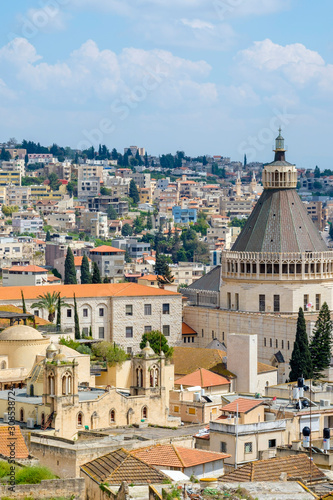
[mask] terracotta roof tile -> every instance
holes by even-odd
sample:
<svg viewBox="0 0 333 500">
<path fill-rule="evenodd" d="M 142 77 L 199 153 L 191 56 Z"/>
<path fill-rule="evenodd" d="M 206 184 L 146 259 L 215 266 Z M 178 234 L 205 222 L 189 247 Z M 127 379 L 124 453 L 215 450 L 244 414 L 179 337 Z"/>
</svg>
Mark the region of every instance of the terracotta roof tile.
<svg viewBox="0 0 333 500">
<path fill-rule="evenodd" d="M 269 365 L 259 362 L 258 363 L 258 367 L 257 372 L 258 374 L 263 373 L 274 371 L 278 371 L 276 370 L 278 369 L 273 366 Z"/>
<path fill-rule="evenodd" d="M 258 406 L 263 405 L 264 401 L 256 399 L 237 398 L 237 399 L 230 403 L 229 403 L 221 408 L 223 412 L 224 411 L 233 412 L 237 412 L 237 404 L 238 406 L 238 412 L 241 413 L 247 413 Z"/>
<path fill-rule="evenodd" d="M 178 468 L 186 468 L 223 459 L 230 457 L 230 455 L 226 454 L 195 449 L 172 445 L 156 445 L 150 447 L 133 450 L 131 453 L 135 456 L 140 458 L 144 461 L 151 465 Z"/>
<path fill-rule="evenodd" d="M 197 332 L 194 330 L 188 325 L 184 322 L 182 324 L 182 334 L 185 335 L 189 334 L 193 335 L 197 335 Z"/>
<path fill-rule="evenodd" d="M 83 265 L 82 264 L 83 256 L 74 256 L 74 263 L 75 267 Z M 91 260 L 92 259 L 88 258 L 88 262 L 91 262 Z"/>
<path fill-rule="evenodd" d="M 186 375 L 192 373 L 198 368 L 204 368 L 209 370 L 223 363 L 223 357 L 227 355 L 225 351 L 214 349 L 198 348 L 175 346 L 173 354 L 173 360 L 175 367 L 175 374 L 182 375 Z"/>
<path fill-rule="evenodd" d="M 4 269 L 15 272 L 39 272 L 48 272 L 47 269 L 34 265 L 20 266 L 16 265 L 18 266 L 13 266 L 9 268 L 4 268 Z"/>
<path fill-rule="evenodd" d="M 102 246 L 97 247 L 90 250 L 90 253 L 97 253 L 95 252 L 104 253 L 125 253 L 125 251 L 121 249 L 106 245 L 102 245 Z"/>
<path fill-rule="evenodd" d="M 297 455 L 291 455 L 281 458 L 274 458 L 265 460 L 261 460 L 246 464 L 231 472 L 220 477 L 220 481 L 227 482 L 270 481 L 279 481 L 282 472 L 287 473 L 288 478 L 301 478 L 302 481 L 309 481 L 312 476 L 312 481 L 314 481 L 326 478 L 325 474 L 312 462 L 306 454 L 299 454 Z"/>
<path fill-rule="evenodd" d="M 139 458 L 133 455 L 125 449 L 121 448 L 85 464 L 80 469 L 99 483 L 120 484 L 124 481 L 135 484 L 162 483 L 167 477 L 167 476 Z"/>
<path fill-rule="evenodd" d="M 223 385 L 230 384 L 230 383 L 226 378 L 212 372 L 203 368 L 199 368 L 194 372 L 178 379 L 175 382 L 176 385 L 190 386 L 192 387 L 196 386 L 200 386 L 204 388 Z"/>
<path fill-rule="evenodd" d="M 13 305 L 0 305 L 0 311 L 7 312 L 23 313 L 23 309 Z M 39 316 L 35 316 L 35 321 L 36 325 L 43 325 L 50 324 L 49 321 L 45 320 Z M 0 321 L 0 329 L 10 326 L 10 321 L 11 320 L 2 318 Z M 22 319 L 19 324 L 24 324 Z"/>
<path fill-rule="evenodd" d="M 48 285 L 47 292 L 60 292 L 61 296 L 69 298 L 75 294 L 77 298 L 98 297 L 120 297 L 157 296 L 182 296 L 179 293 L 132 283 L 103 284 L 67 285 Z M 21 300 L 21 290 L 23 290 L 25 299 L 36 299 L 41 292 L 41 286 L 26 286 L 20 287 L 15 286 L 11 287 L 0 287 L 0 301 Z"/>
<path fill-rule="evenodd" d="M 8 446 L 9 442 L 15 440 L 15 459 L 25 459 L 29 457 L 29 452 L 21 431 L 20 427 L 16 424 L 14 432 L 10 426 L 11 432 L 8 426 L 0 426 L 0 454 L 6 457 L 9 457 L 10 451 Z"/>
</svg>

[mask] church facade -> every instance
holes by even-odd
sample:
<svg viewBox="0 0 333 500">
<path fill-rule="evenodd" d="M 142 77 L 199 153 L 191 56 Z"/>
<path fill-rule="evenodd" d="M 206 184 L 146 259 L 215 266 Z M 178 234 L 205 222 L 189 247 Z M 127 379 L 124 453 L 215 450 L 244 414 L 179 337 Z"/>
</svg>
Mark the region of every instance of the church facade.
<svg viewBox="0 0 333 500">
<path fill-rule="evenodd" d="M 185 309 L 184 321 L 198 332 L 197 345 L 204 346 L 215 337 L 227 344 L 229 333 L 258 333 L 259 361 L 277 366 L 279 370 L 279 382 L 285 381 L 289 373 L 289 361 L 293 348 L 299 307 L 304 308 L 307 324 L 307 332 L 310 337 L 320 307 L 326 300 L 331 310 L 333 306 L 333 252 L 329 250 L 307 213 L 306 209 L 296 191 L 297 181 L 297 168 L 285 160 L 284 140 L 280 133 L 276 140 L 275 157 L 273 162 L 265 166 L 263 173 L 263 184 L 264 190 L 253 211 L 231 250 L 222 252 L 221 265 L 183 292 L 188 298 L 188 305 Z"/>
</svg>

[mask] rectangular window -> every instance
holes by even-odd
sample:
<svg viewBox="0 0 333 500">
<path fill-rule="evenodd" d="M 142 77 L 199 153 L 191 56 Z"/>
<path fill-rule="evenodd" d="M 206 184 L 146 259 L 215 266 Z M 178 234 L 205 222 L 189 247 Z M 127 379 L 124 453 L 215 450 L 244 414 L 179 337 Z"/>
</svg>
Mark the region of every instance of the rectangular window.
<svg viewBox="0 0 333 500">
<path fill-rule="evenodd" d="M 227 309 L 230 310 L 231 308 L 231 293 L 228 292 L 227 295 Z"/>
<path fill-rule="evenodd" d="M 267 343 L 266 338 L 264 338 L 264 347 L 266 347 Z"/>
<path fill-rule="evenodd" d="M 270 347 L 272 347 L 272 339 L 270 337 Z"/>
<path fill-rule="evenodd" d="M 163 325 L 163 335 L 166 336 L 170 336 L 170 326 L 168 325 Z"/>
<path fill-rule="evenodd" d="M 174 406 L 174 411 L 175 413 L 179 413 L 179 406 Z"/>
<path fill-rule="evenodd" d="M 244 452 L 247 453 L 252 453 L 252 442 L 247 442 L 249 443 L 245 443 L 244 446 Z"/>
<path fill-rule="evenodd" d="M 238 310 L 239 310 L 239 295 L 237 292 L 235 295 L 235 309 Z"/>
<path fill-rule="evenodd" d="M 102 339 L 104 338 L 104 327 L 99 327 L 99 338 Z"/>
<path fill-rule="evenodd" d="M 189 407 L 189 414 L 191 415 L 195 415 L 196 413 L 196 409 L 192 407 Z"/>
<path fill-rule="evenodd" d="M 290 343 L 291 342 L 287 341 L 287 349 L 290 350 Z"/>
<path fill-rule="evenodd" d="M 125 308 L 125 314 L 129 316 L 132 316 L 133 314 L 133 306 L 131 305 L 126 305 Z"/>
<path fill-rule="evenodd" d="M 88 310 L 89 309 L 85 308 L 83 310 L 83 317 L 88 317 Z"/>
<path fill-rule="evenodd" d="M 270 439 L 268 442 L 268 448 L 276 448 L 276 439 Z"/>
<path fill-rule="evenodd" d="M 265 312 L 265 295 L 259 295 L 259 312 Z"/>
<path fill-rule="evenodd" d="M 276 348 L 278 348 L 278 339 L 276 339 Z"/>
<path fill-rule="evenodd" d="M 194 343 L 194 337 L 192 337 L 192 343 Z"/>
<path fill-rule="evenodd" d="M 152 331 L 152 326 L 150 325 L 146 326 L 144 328 L 144 333 L 148 333 Z"/>
<path fill-rule="evenodd" d="M 132 338 L 133 336 L 133 327 L 126 327 L 126 338 Z"/>
<path fill-rule="evenodd" d="M 204 330 L 202 328 L 202 337 L 204 337 Z"/>
<path fill-rule="evenodd" d="M 284 349 L 284 340 L 281 340 L 281 348 Z"/>
<path fill-rule="evenodd" d="M 131 354 L 132 352 L 132 347 L 127 347 L 127 354 Z"/>
<path fill-rule="evenodd" d="M 99 308 L 99 316 L 102 317 L 104 316 L 104 308 Z"/>
<path fill-rule="evenodd" d="M 305 312 L 307 309 L 307 307 L 309 303 L 309 295 L 304 295 L 303 300 L 303 308 Z"/>
<path fill-rule="evenodd" d="M 280 312 L 280 295 L 274 295 L 274 312 Z"/>
<path fill-rule="evenodd" d="M 152 313 L 152 309 L 151 304 L 145 304 L 144 307 L 144 315 L 151 315 Z"/>
<path fill-rule="evenodd" d="M 319 311 L 321 306 L 321 296 L 320 294 L 316 294 L 316 310 Z"/>
<path fill-rule="evenodd" d="M 227 451 L 227 443 L 222 441 L 220 443 L 220 452 L 222 453 L 226 453 Z"/>
<path fill-rule="evenodd" d="M 168 304 L 163 304 L 163 306 L 162 310 L 163 314 L 170 314 L 170 305 Z"/>
<path fill-rule="evenodd" d="M 72 316 L 72 310 L 71 309 L 67 309 L 67 318 L 71 318 Z"/>
<path fill-rule="evenodd" d="M 35 310 L 34 313 L 35 316 L 39 317 L 39 310 Z"/>
<path fill-rule="evenodd" d="M 183 340 L 184 343 L 186 343 L 186 337 L 184 337 Z"/>
</svg>

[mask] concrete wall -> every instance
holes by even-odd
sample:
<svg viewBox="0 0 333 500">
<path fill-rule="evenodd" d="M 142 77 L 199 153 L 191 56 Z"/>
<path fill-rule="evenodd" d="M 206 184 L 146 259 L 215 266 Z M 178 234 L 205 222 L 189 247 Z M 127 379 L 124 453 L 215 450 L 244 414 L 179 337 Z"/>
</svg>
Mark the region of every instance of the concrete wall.
<svg viewBox="0 0 333 500">
<path fill-rule="evenodd" d="M 35 500 L 40 499 L 46 499 L 58 497 L 65 497 L 72 498 L 76 500 L 86 500 L 85 491 L 85 483 L 83 478 L 76 478 L 73 479 L 42 480 L 40 484 L 15 485 L 15 492 L 9 491 L 8 486 L 2 485 L 0 487 L 0 496 L 3 497 L 15 499 L 21 499 L 23 500 L 28 497 L 34 498 Z"/>
<path fill-rule="evenodd" d="M 242 334 L 238 333 L 230 333 L 228 336 L 228 351 L 227 364 L 228 370 L 237 376 L 236 385 L 236 390 L 240 392 L 255 393 L 257 389 L 257 363 L 258 359 L 257 348 L 257 335 Z"/>
</svg>

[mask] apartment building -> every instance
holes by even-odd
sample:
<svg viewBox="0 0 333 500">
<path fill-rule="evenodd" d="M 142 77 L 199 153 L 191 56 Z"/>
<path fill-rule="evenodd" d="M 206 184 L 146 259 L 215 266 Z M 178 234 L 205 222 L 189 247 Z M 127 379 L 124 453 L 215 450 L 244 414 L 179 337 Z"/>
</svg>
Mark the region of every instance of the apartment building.
<svg viewBox="0 0 333 500">
<path fill-rule="evenodd" d="M 182 298 L 181 294 L 131 283 L 120 283 L 118 284 L 67 285 L 49 285 L 46 292 L 59 292 L 70 306 L 61 310 L 61 323 L 63 329 L 74 329 L 74 302 L 73 298 L 75 293 L 81 331 L 88 334 L 91 326 L 92 334 L 94 339 L 104 339 L 110 342 L 114 342 L 129 352 L 137 353 L 141 350 L 139 346 L 144 331 L 161 330 L 168 338 L 169 345 L 174 346 L 181 344 L 182 310 Z M 2 304 L 12 304 L 20 307 L 22 304 L 21 287 L 6 287 L 0 289 L 0 300 Z M 40 287 L 31 286 L 22 288 L 24 295 L 27 309 L 45 319 L 49 316 L 46 310 L 32 310 L 31 306 L 36 300 L 41 291 Z"/>
<path fill-rule="evenodd" d="M 18 216 L 13 218 L 12 222 L 13 232 L 18 234 L 25 233 L 37 233 L 43 231 L 43 226 L 44 224 L 42 219 L 38 217 L 34 217 L 30 218 L 23 216 Z"/>
<path fill-rule="evenodd" d="M 55 213 L 47 215 L 47 224 L 53 227 L 54 229 L 62 231 L 70 231 L 74 229 L 76 225 L 76 218 L 74 210 L 69 210 L 64 212 Z"/>
<path fill-rule="evenodd" d="M 80 230 L 91 234 L 95 238 L 107 239 L 109 235 L 109 232 L 107 214 L 102 212 L 95 212 L 83 211 L 80 216 L 80 220 L 79 224 Z"/>
<path fill-rule="evenodd" d="M 6 186 L 11 184 L 17 186 L 21 186 L 21 172 L 18 170 L 11 171 L 9 170 L 0 170 L 0 186 Z"/>
<path fill-rule="evenodd" d="M 28 164 L 42 163 L 44 164 L 53 163 L 57 160 L 53 157 L 53 154 L 46 154 L 42 153 L 44 154 L 28 154 Z"/>
<path fill-rule="evenodd" d="M 78 198 L 82 200 L 92 196 L 98 196 L 100 192 L 100 178 L 96 177 L 89 177 L 91 178 L 83 179 L 79 179 L 78 182 Z"/>
<path fill-rule="evenodd" d="M 25 175 L 25 163 L 24 159 L 15 159 L 17 160 L 6 161 L 2 161 L 1 164 L 1 168 L 6 171 L 18 171 L 21 173 L 21 177 Z"/>
<path fill-rule="evenodd" d="M 50 186 L 46 185 L 32 185 L 31 187 L 30 185 L 31 193 L 31 200 L 48 199 L 60 200 L 62 199 L 64 195 L 59 191 L 54 191 L 50 189 Z"/>
<path fill-rule="evenodd" d="M 5 150 L 10 153 L 12 159 L 16 159 L 16 158 L 24 160 L 27 153 L 27 150 L 22 148 L 6 148 Z"/>
<path fill-rule="evenodd" d="M 172 209 L 172 213 L 174 220 L 175 223 L 188 224 L 197 222 L 197 210 L 195 209 L 184 209 L 179 206 L 173 206 Z"/>
<path fill-rule="evenodd" d="M 9 206 L 14 206 L 23 207 L 29 204 L 31 194 L 31 190 L 29 186 L 16 186 L 10 185 L 6 187 L 5 204 Z"/>
<path fill-rule="evenodd" d="M 110 205 L 115 209 L 119 217 L 127 215 L 129 207 L 128 202 L 129 201 L 123 200 L 118 197 L 103 195 L 104 196 L 90 197 L 88 199 L 88 206 L 89 210 L 93 211 L 102 212 L 106 213 Z"/>
<path fill-rule="evenodd" d="M 48 273 L 47 269 L 34 265 L 21 266 L 17 265 L 9 268 L 2 268 L 2 273 L 3 287 L 16 286 L 37 286 L 48 285 Z"/>
<path fill-rule="evenodd" d="M 91 260 L 97 264 L 100 271 L 102 277 L 106 277 L 111 279 L 113 283 L 123 278 L 124 270 L 124 263 L 125 251 L 117 248 L 105 245 L 103 245 L 98 247 L 94 248 L 89 251 L 89 256 Z"/>
<path fill-rule="evenodd" d="M 96 178 L 103 179 L 103 169 L 104 169 L 103 165 L 85 164 L 78 166 L 78 180 L 87 180 L 92 178 Z"/>
</svg>

